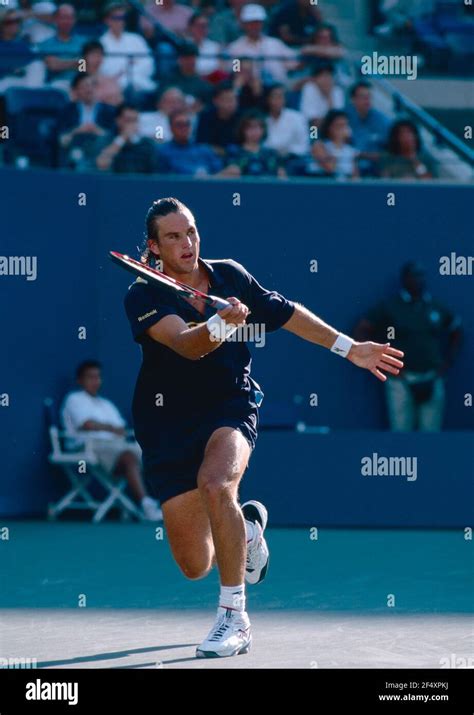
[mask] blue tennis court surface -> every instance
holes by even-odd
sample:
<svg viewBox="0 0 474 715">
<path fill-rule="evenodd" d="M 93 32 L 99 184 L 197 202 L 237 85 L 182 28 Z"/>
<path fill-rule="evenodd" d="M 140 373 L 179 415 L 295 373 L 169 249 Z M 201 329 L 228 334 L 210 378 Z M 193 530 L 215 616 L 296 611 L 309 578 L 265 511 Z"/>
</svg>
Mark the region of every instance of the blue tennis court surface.
<svg viewBox="0 0 474 715">
<path fill-rule="evenodd" d="M 271 551 L 270 570 L 264 583 L 247 589 L 248 609 L 252 621 L 254 642 L 250 654 L 228 659 L 204 661 L 194 659 L 195 646 L 202 640 L 213 623 L 219 586 L 216 571 L 203 581 L 187 581 L 174 564 L 165 538 L 157 540 L 155 526 L 115 523 L 94 526 L 84 523 L 9 522 L 9 529 L 9 539 L 0 542 L 1 569 L 4 576 L 0 597 L 0 658 L 34 658 L 38 667 L 160 668 L 165 667 L 319 667 L 445 667 L 455 659 L 474 666 L 472 624 L 473 542 L 465 539 L 463 531 L 320 529 L 315 540 L 310 529 L 269 529 L 267 538 Z"/>
</svg>

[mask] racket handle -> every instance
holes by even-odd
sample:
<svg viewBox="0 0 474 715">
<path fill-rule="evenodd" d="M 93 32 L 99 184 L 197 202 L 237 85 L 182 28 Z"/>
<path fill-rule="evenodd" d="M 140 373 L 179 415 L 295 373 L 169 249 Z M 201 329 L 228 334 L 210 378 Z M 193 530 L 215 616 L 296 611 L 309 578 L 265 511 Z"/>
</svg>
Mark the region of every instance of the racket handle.
<svg viewBox="0 0 474 715">
<path fill-rule="evenodd" d="M 232 305 L 232 304 L 225 300 L 221 298 L 214 296 L 208 296 L 212 301 L 211 305 L 217 309 L 217 310 L 221 310 Z M 251 311 L 249 311 L 247 315 L 251 315 Z"/>
<path fill-rule="evenodd" d="M 232 305 L 227 301 L 221 298 L 214 296 L 209 296 L 212 300 L 212 306 L 216 308 L 217 310 L 221 310 L 230 306 Z"/>
</svg>

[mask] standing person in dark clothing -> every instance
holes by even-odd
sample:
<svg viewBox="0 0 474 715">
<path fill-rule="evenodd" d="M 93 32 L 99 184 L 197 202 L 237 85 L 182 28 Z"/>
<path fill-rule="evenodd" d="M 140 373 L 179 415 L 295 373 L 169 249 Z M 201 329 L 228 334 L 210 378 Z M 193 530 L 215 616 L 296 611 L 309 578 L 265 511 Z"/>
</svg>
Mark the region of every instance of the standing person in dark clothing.
<svg viewBox="0 0 474 715">
<path fill-rule="evenodd" d="M 404 265 L 401 272 L 401 292 L 376 305 L 357 326 L 355 334 L 358 339 L 393 339 L 406 356 L 405 369 L 401 375 L 388 378 L 385 384 L 387 406 L 390 428 L 394 431 L 421 431 L 436 432 L 441 430 L 445 400 L 445 374 L 454 361 L 461 339 L 461 320 L 447 308 L 436 300 L 426 291 L 424 269 L 417 263 L 411 262 Z M 443 338 L 447 338 L 447 346 L 443 351 Z"/>
</svg>

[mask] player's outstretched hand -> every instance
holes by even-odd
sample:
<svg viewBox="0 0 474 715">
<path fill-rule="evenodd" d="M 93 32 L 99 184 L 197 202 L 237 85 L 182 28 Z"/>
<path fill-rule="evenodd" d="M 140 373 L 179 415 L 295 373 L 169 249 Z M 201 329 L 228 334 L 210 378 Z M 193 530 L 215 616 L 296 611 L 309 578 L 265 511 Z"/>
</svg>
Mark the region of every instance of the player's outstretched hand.
<svg viewBox="0 0 474 715">
<path fill-rule="evenodd" d="M 347 356 L 349 360 L 359 367 L 367 369 L 379 379 L 384 382 L 387 378 L 386 372 L 397 376 L 404 366 L 403 362 L 398 358 L 404 358 L 404 353 L 394 348 L 390 347 L 390 343 L 382 344 L 371 342 L 354 342 Z"/>
<path fill-rule="evenodd" d="M 217 311 L 220 317 L 225 320 L 226 324 L 228 325 L 232 324 L 237 326 L 245 323 L 249 310 L 247 306 L 234 297 L 229 297 L 225 299 L 232 305 L 221 310 Z"/>
</svg>

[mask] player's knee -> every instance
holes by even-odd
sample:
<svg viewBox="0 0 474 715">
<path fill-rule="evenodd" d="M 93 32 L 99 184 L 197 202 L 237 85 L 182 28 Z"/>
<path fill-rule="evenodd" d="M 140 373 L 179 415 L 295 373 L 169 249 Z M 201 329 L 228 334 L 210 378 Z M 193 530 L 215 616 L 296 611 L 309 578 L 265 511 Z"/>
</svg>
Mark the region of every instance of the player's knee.
<svg viewBox="0 0 474 715">
<path fill-rule="evenodd" d="M 233 494 L 232 481 L 203 474 L 200 478 L 198 482 L 201 493 L 208 502 L 222 502 L 231 499 Z"/>
<path fill-rule="evenodd" d="M 178 562 L 178 564 L 184 576 L 190 580 L 198 580 L 203 578 L 208 575 L 212 568 L 212 562 L 202 563 L 187 560 L 183 560 Z"/>
</svg>

